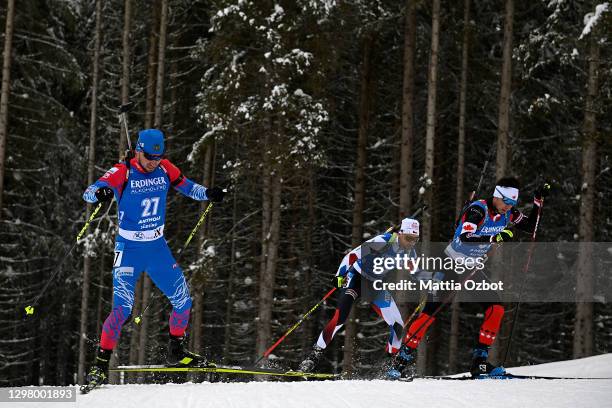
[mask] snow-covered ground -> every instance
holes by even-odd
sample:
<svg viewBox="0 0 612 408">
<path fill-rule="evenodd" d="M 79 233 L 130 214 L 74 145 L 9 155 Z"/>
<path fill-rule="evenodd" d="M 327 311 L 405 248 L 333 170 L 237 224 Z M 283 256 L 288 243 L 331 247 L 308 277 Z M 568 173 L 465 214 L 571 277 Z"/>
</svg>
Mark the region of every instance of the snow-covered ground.
<svg viewBox="0 0 612 408">
<path fill-rule="evenodd" d="M 244 383 L 219 383 L 148 385 L 107 385 L 86 395 L 78 395 L 76 406 L 90 408 L 172 407 L 271 408 L 305 407 L 310 408 L 357 408 L 362 407 L 373 408 L 402 407 L 451 408 L 455 407 L 478 408 L 569 407 L 573 408 L 588 407 L 598 408 L 612 407 L 612 380 L 499 380 L 465 381 L 429 380 L 422 379 L 408 383 L 381 381 L 254 382 Z M 612 377 L 612 353 L 590 358 L 509 369 L 514 373 L 552 376 L 595 377 Z M 74 407 L 75 403 L 67 404 L 53 404 L 53 406 Z"/>
</svg>

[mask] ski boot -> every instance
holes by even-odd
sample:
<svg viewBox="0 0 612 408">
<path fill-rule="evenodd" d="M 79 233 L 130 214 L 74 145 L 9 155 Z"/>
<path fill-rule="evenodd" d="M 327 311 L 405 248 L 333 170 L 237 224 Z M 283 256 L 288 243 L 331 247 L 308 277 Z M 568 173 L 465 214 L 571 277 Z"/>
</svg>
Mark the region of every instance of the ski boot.
<svg viewBox="0 0 612 408">
<path fill-rule="evenodd" d="M 409 379 L 414 378 L 414 368 L 416 360 L 415 350 L 404 344 L 403 343 L 398 352 L 392 356 L 390 366 L 386 371 L 386 378 L 390 380 Z"/>
<path fill-rule="evenodd" d="M 84 394 L 88 393 L 93 389 L 102 384 L 106 383 L 108 380 L 108 367 L 111 354 L 113 350 L 106 350 L 99 348 L 96 359 L 94 364 L 88 373 L 86 377 L 86 383 L 80 387 L 80 391 Z"/>
<path fill-rule="evenodd" d="M 186 340 L 184 336 L 176 336 L 170 335 L 166 359 L 169 366 L 200 367 L 217 367 L 213 364 L 210 364 L 205 357 L 189 351 L 185 349 L 185 344 Z"/>
<path fill-rule="evenodd" d="M 488 362 L 487 360 L 489 352 L 489 347 L 484 345 L 479 345 L 474 348 L 473 352 L 473 356 L 472 365 L 470 371 L 472 377 L 490 377 L 503 376 L 507 374 L 504 367 L 494 365 Z"/>
<path fill-rule="evenodd" d="M 299 370 L 306 373 L 312 372 L 318 364 L 320 359 L 323 355 L 324 349 L 315 344 L 312 350 L 306 358 L 300 363 Z"/>
</svg>

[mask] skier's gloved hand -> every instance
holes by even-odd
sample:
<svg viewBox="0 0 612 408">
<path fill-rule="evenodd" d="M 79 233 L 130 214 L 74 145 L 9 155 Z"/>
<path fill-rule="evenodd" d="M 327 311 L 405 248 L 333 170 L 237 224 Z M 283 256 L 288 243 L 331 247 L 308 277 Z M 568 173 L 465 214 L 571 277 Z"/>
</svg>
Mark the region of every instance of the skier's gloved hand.
<svg viewBox="0 0 612 408">
<path fill-rule="evenodd" d="M 497 234 L 491 237 L 491 242 L 501 244 L 504 242 L 508 242 L 512 241 L 513 237 L 513 233 L 512 231 L 508 229 L 504 229 L 504 230 Z"/>
<path fill-rule="evenodd" d="M 103 202 L 112 200 L 114 196 L 113 190 L 111 188 L 107 187 L 103 187 L 96 190 L 95 193 L 97 200 Z"/>
<path fill-rule="evenodd" d="M 221 188 L 215 187 L 211 187 L 206 190 L 206 195 L 209 200 L 209 201 L 216 202 L 222 202 L 224 197 L 225 193 Z"/>
<path fill-rule="evenodd" d="M 551 185 L 548 183 L 544 183 L 542 186 L 538 187 L 534 193 L 534 201 L 536 201 L 536 205 L 537 204 L 543 200 L 543 199 L 549 195 L 551 189 Z"/>
<path fill-rule="evenodd" d="M 96 203 L 98 200 L 95 194 L 99 187 L 94 184 L 92 184 L 87 188 L 83 194 L 83 198 L 86 202 L 91 203 Z"/>
<path fill-rule="evenodd" d="M 346 282 L 346 275 L 335 275 L 333 279 L 333 285 L 338 288 L 343 288 Z"/>
</svg>

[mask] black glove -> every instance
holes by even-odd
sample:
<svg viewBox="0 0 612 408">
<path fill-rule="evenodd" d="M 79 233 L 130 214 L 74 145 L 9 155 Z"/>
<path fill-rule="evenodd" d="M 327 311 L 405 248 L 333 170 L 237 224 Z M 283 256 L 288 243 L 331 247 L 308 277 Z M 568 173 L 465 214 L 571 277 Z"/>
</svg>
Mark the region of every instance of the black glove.
<svg viewBox="0 0 612 408">
<path fill-rule="evenodd" d="M 221 188 L 215 187 L 211 187 L 206 190 L 206 195 L 209 201 L 216 202 L 222 202 L 224 197 L 225 193 Z"/>
<path fill-rule="evenodd" d="M 107 187 L 103 187 L 96 190 L 95 195 L 98 201 L 100 202 L 111 201 L 114 196 L 113 190 L 111 188 Z"/>
<path fill-rule="evenodd" d="M 513 237 L 513 233 L 511 230 L 505 229 L 503 231 L 491 237 L 491 242 L 500 244 L 504 242 L 508 242 L 512 241 Z"/>
<path fill-rule="evenodd" d="M 538 200 L 540 200 L 548 196 L 550 192 L 552 186 L 548 183 L 544 183 L 542 186 L 538 187 L 534 193 L 534 198 Z"/>
</svg>

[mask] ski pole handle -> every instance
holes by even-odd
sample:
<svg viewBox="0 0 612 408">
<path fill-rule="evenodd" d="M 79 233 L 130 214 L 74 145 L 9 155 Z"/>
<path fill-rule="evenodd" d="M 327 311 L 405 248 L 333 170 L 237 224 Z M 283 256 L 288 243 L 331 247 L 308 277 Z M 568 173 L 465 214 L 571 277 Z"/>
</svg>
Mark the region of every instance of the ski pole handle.
<svg viewBox="0 0 612 408">
<path fill-rule="evenodd" d="M 130 150 L 132 150 L 131 143 L 128 126 L 127 119 L 127 113 L 133 106 L 133 102 L 129 102 L 125 104 L 122 104 L 119 108 L 119 121 L 123 123 L 124 131 L 125 131 L 128 148 Z"/>
</svg>

